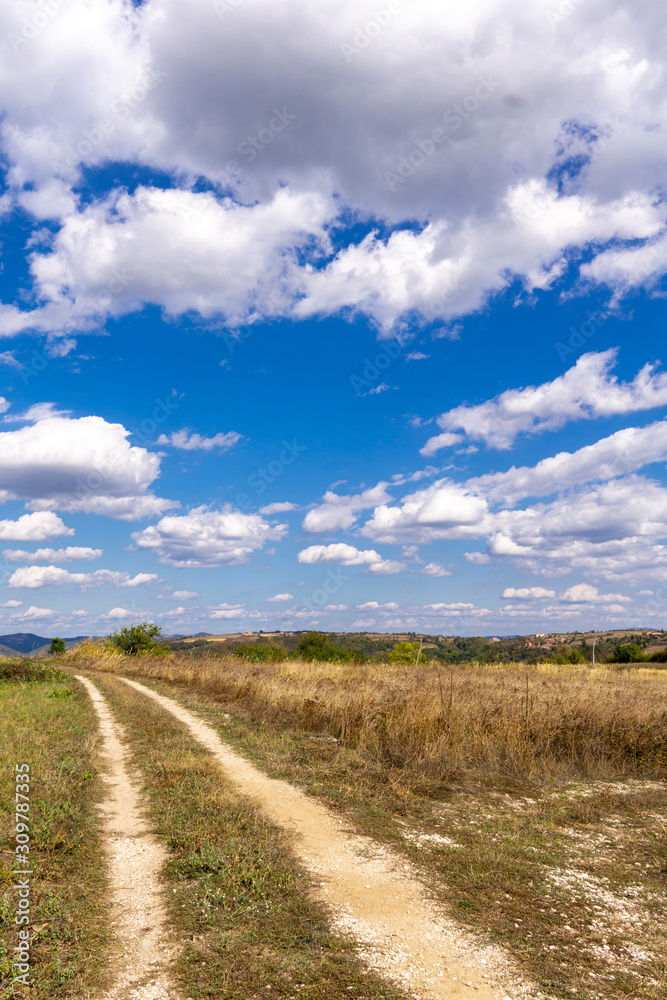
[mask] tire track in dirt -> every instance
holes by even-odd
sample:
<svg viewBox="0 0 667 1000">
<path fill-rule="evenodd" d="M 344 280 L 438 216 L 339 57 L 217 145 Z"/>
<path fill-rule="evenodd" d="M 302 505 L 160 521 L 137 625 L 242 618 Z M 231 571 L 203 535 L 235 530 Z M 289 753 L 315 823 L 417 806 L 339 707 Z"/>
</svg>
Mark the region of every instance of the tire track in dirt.
<svg viewBox="0 0 667 1000">
<path fill-rule="evenodd" d="M 106 835 L 104 846 L 107 855 L 112 899 L 111 924 L 115 932 L 110 961 L 115 973 L 115 986 L 104 995 L 104 1000 L 180 1000 L 181 994 L 173 987 L 169 967 L 179 950 L 168 942 L 167 919 L 161 893 L 160 871 L 167 859 L 166 851 L 151 831 L 141 811 L 139 788 L 129 777 L 125 767 L 128 752 L 123 738 L 123 729 L 114 719 L 105 699 L 91 681 L 79 675 L 75 675 L 88 692 L 98 717 L 103 743 L 101 754 L 105 762 L 103 774 L 109 786 L 109 794 L 100 807 L 102 829 Z"/>
<path fill-rule="evenodd" d="M 160 695 L 134 680 L 119 678 L 178 718 L 198 741 L 211 752 L 243 793 L 255 800 L 274 823 L 294 833 L 294 849 L 301 862 L 319 881 L 314 895 L 331 910 L 334 926 L 351 934 L 359 943 L 361 957 L 372 967 L 416 996 L 442 1000 L 458 1000 L 475 997 L 479 1000 L 502 1000 L 542 996 L 539 990 L 525 980 L 502 949 L 478 943 L 429 900 L 411 865 L 388 849 L 367 838 L 353 834 L 326 807 L 284 781 L 269 778 L 223 742 L 213 728 L 172 699 Z"/>
</svg>

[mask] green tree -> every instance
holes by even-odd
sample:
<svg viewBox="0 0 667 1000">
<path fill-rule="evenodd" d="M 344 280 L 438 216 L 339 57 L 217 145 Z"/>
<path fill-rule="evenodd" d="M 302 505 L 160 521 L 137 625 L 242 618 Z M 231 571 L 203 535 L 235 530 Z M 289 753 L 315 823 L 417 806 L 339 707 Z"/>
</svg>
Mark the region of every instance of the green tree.
<svg viewBox="0 0 667 1000">
<path fill-rule="evenodd" d="M 170 651 L 168 646 L 154 641 L 162 632 L 162 628 L 152 623 L 145 622 L 134 626 L 123 628 L 109 635 L 107 639 L 116 649 L 128 655 L 136 655 L 149 653 L 156 655 L 165 655 Z"/>
<path fill-rule="evenodd" d="M 287 652 L 284 647 L 279 644 L 245 642 L 240 644 L 233 650 L 233 654 L 238 657 L 242 657 L 253 662 L 270 661 L 284 661 L 287 657 Z"/>
<path fill-rule="evenodd" d="M 305 660 L 325 662 L 346 662 L 353 658 L 351 653 L 334 645 L 328 635 L 315 631 L 304 634 L 298 644 L 297 649 L 299 656 Z"/>
<path fill-rule="evenodd" d="M 416 663 L 419 654 L 419 662 L 426 662 L 426 656 L 419 653 L 420 646 L 420 642 L 412 642 L 402 641 L 395 644 L 389 656 L 389 662 L 396 664 L 409 664 Z"/>
<path fill-rule="evenodd" d="M 66 652 L 66 645 L 64 640 L 60 637 L 56 637 L 51 640 L 50 646 L 48 650 L 48 655 L 58 655 L 62 654 Z"/>
<path fill-rule="evenodd" d="M 640 662 L 644 660 L 645 656 L 641 647 L 638 643 L 630 643 L 622 645 L 617 645 L 614 650 L 611 662 L 616 663 Z"/>
</svg>

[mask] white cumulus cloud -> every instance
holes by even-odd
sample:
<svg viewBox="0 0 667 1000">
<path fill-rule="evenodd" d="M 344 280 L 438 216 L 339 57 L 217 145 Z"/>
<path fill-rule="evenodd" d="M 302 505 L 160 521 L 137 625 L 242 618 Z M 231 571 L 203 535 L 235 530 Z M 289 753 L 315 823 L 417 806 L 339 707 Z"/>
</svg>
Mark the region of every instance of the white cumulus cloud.
<svg viewBox="0 0 667 1000">
<path fill-rule="evenodd" d="M 155 497 L 149 487 L 159 474 L 160 457 L 143 448 L 130 445 L 127 439 L 130 432 L 119 424 L 112 424 L 95 415 L 75 419 L 53 414 L 52 408 L 34 407 L 22 417 L 35 421 L 17 430 L 0 432 L 0 491 L 4 498 L 25 499 L 31 509 L 93 512 L 124 519 L 132 519 L 157 514 L 178 504 Z"/>
<path fill-rule="evenodd" d="M 256 514 L 245 514 L 228 505 L 220 510 L 214 510 L 202 505 L 183 515 L 166 515 L 156 524 L 134 533 L 132 537 L 138 548 L 153 552 L 161 562 L 181 567 L 200 566 L 238 565 L 247 562 L 250 553 L 263 548 L 267 542 L 280 540 L 288 530 L 285 524 L 272 525 Z"/>
<path fill-rule="evenodd" d="M 505 588 L 502 594 L 503 599 L 519 599 L 524 600 L 529 599 L 552 598 L 556 596 L 555 591 L 546 589 L 542 587 L 537 586 L 526 588 Z"/>
<path fill-rule="evenodd" d="M 241 604 L 234 605 L 222 604 L 214 608 L 210 609 L 209 613 L 211 618 L 218 619 L 237 619 L 245 615 L 245 605 Z"/>
<path fill-rule="evenodd" d="M 549 24 L 550 0 L 530 4 L 471 2 L 465 8 L 423 0 L 402 6 L 365 46 L 355 44 L 363 25 L 377 18 L 377 4 L 365 0 L 356 3 L 256 0 L 221 18 L 210 0 L 193 0 L 184 19 L 181 0 L 154 0 L 149 4 L 60 5 L 45 29 L 29 30 L 36 11 L 32 0 L 17 0 L 0 10 L 0 36 L 5 40 L 1 140 L 9 185 L 0 210 L 18 206 L 37 220 L 54 219 L 61 225 L 47 251 L 32 253 L 31 274 L 41 304 L 30 310 L 7 302 L 0 314 L 5 335 L 30 327 L 62 331 L 154 303 L 172 314 L 222 315 L 229 321 L 279 314 L 306 316 L 359 309 L 386 329 L 407 314 L 445 320 L 472 311 L 519 280 L 526 290 L 549 288 L 569 268 L 582 264 L 583 280 L 611 286 L 612 296 L 667 269 L 666 257 L 635 259 L 646 246 L 657 247 L 666 212 L 658 197 L 663 171 L 665 29 L 655 4 L 603 0 L 602 6 L 582 4 L 558 25 Z M 126 161 L 170 174 L 178 190 L 144 187 L 88 202 L 72 190 L 83 167 Z M 324 225 L 350 214 L 389 222 L 389 233 L 347 243 L 332 257 Z M 429 221 L 420 232 L 392 226 L 417 219 Z M 216 192 L 192 190 L 201 176 Z"/>
<path fill-rule="evenodd" d="M 118 587 L 136 587 L 155 582 L 160 578 L 155 574 L 139 573 L 132 576 L 129 573 L 102 569 L 88 573 L 72 573 L 62 567 L 54 566 L 38 566 L 34 565 L 17 569 L 9 578 L 7 586 L 13 588 L 22 588 L 37 589 L 45 586 L 78 585 L 82 588 L 94 587 L 108 584 Z"/>
<path fill-rule="evenodd" d="M 617 350 L 611 349 L 603 352 L 583 354 L 571 369 L 551 382 L 528 388 L 507 390 L 492 400 L 476 406 L 459 406 L 440 416 L 437 421 L 444 433 L 431 438 L 420 452 L 426 456 L 461 440 L 460 429 L 471 439 L 484 441 L 487 445 L 501 449 L 509 448 L 519 434 L 533 434 L 560 428 L 569 421 L 631 413 L 667 405 L 667 372 L 655 372 L 655 365 L 646 364 L 631 382 L 622 383 L 610 372 L 617 358 Z"/>
<path fill-rule="evenodd" d="M 21 562 L 30 564 L 39 562 L 64 563 L 81 560 L 87 561 L 96 559 L 102 556 L 104 550 L 87 547 L 68 546 L 63 549 L 41 548 L 32 552 L 25 550 L 3 550 L 2 555 L 9 562 Z"/>
<path fill-rule="evenodd" d="M 298 561 L 303 564 L 334 564 L 346 566 L 365 565 L 372 572 L 383 574 L 392 574 L 402 570 L 404 565 L 394 560 L 386 560 L 374 550 L 360 550 L 348 543 L 333 543 L 329 545 L 314 545 L 298 552 Z"/>
<path fill-rule="evenodd" d="M 450 576 L 451 572 L 447 570 L 440 564 L 436 562 L 430 562 L 420 570 L 423 575 L 433 577 L 439 577 Z"/>
<path fill-rule="evenodd" d="M 604 594 L 600 594 L 597 588 L 587 583 L 580 583 L 572 586 L 566 589 L 560 596 L 560 600 L 569 603 L 578 604 L 617 602 L 629 603 L 631 599 L 628 597 L 618 593 Z"/>
<path fill-rule="evenodd" d="M 157 445 L 170 445 L 181 450 L 202 450 L 209 451 L 214 449 L 222 451 L 229 450 L 241 439 L 241 435 L 235 432 L 222 432 L 208 438 L 184 429 L 169 435 L 161 434 L 157 440 Z"/>
<path fill-rule="evenodd" d="M 298 509 L 296 504 L 289 502 L 274 502 L 260 508 L 260 513 L 264 515 L 269 515 L 286 512 Z"/>
<path fill-rule="evenodd" d="M 0 521 L 0 539 L 7 541 L 28 541 L 37 542 L 64 535 L 74 535 L 74 530 L 67 527 L 58 515 L 50 511 L 41 511 L 20 516 L 16 521 L 6 520 Z"/>
<path fill-rule="evenodd" d="M 324 503 L 314 508 L 307 513 L 303 521 L 303 529 L 311 533 L 325 533 L 348 528 L 353 525 L 361 511 L 386 501 L 390 498 L 386 491 L 387 482 L 380 482 L 374 487 L 353 495 L 339 495 L 329 490 L 323 497 Z"/>
</svg>

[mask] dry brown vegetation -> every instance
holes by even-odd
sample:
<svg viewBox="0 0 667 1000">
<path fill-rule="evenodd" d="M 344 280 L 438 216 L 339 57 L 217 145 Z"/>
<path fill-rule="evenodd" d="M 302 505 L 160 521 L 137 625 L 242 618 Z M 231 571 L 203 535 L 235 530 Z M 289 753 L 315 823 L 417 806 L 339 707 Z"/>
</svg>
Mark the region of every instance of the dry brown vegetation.
<svg viewBox="0 0 667 1000">
<path fill-rule="evenodd" d="M 667 775 L 667 672 L 643 668 L 627 670 L 609 667 L 507 664 L 445 668 L 429 665 L 409 667 L 375 663 L 366 665 L 292 662 L 256 664 L 233 658 L 191 658 L 186 655 L 131 658 L 113 654 L 94 656 L 74 652 L 66 657 L 80 666 L 142 676 L 190 686 L 228 704 L 236 703 L 256 721 L 288 722 L 308 731 L 327 734 L 358 750 L 367 759 L 441 780 L 480 774 L 530 779 L 637 775 L 663 777 Z"/>
<path fill-rule="evenodd" d="M 667 853 L 665 795 L 667 715 L 667 671 L 660 669 L 512 664 L 447 668 L 293 662 L 252 664 L 235 658 L 195 659 L 183 653 L 160 658 L 79 652 L 63 658 L 62 664 L 138 676 L 193 709 L 266 772 L 295 783 L 339 811 L 361 831 L 407 855 L 420 872 L 428 892 L 462 922 L 492 941 L 503 944 L 546 996 L 599 1000 L 657 1000 L 667 989 L 666 894 Z"/>
</svg>

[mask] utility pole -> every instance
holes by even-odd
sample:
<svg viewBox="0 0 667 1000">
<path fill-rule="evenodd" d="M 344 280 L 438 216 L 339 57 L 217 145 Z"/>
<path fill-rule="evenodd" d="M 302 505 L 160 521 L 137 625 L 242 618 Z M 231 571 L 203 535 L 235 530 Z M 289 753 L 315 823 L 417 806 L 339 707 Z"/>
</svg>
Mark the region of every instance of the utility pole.
<svg viewBox="0 0 667 1000">
<path fill-rule="evenodd" d="M 596 662 L 595 657 L 595 648 L 597 637 L 596 630 L 593 630 L 593 637 L 592 658 L 592 662 L 594 666 Z"/>
</svg>

